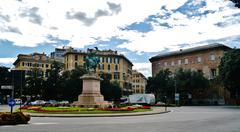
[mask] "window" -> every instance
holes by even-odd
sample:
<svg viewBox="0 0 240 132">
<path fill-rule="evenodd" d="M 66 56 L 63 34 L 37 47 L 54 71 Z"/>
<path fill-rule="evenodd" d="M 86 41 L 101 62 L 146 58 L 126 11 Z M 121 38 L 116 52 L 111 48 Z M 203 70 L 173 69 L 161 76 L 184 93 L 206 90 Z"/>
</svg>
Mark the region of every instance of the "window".
<svg viewBox="0 0 240 132">
<path fill-rule="evenodd" d="M 50 67 L 48 66 L 50 65 L 46 64 L 46 68 Z"/>
<path fill-rule="evenodd" d="M 107 63 L 112 63 L 112 58 L 110 57 L 107 58 Z"/>
<path fill-rule="evenodd" d="M 108 65 L 108 69 L 110 72 L 111 68 L 110 64 L 108 64 Z"/>
<path fill-rule="evenodd" d="M 75 61 L 79 60 L 78 59 L 78 55 L 75 55 Z"/>
<path fill-rule="evenodd" d="M 102 62 L 104 63 L 105 62 L 105 58 L 103 56 L 102 58 Z"/>
<path fill-rule="evenodd" d="M 197 70 L 199 73 L 203 73 L 203 71 L 199 69 Z"/>
<path fill-rule="evenodd" d="M 210 60 L 213 61 L 216 59 L 215 55 L 213 54 L 210 55 Z"/>
<path fill-rule="evenodd" d="M 167 62 L 164 62 L 164 66 L 167 66 L 168 65 Z"/>
<path fill-rule="evenodd" d="M 116 58 L 113 58 L 113 63 L 116 63 Z"/>
<path fill-rule="evenodd" d="M 104 70 L 104 64 L 99 64 L 99 70 Z"/>
<path fill-rule="evenodd" d="M 24 66 L 24 62 L 22 62 L 22 66 Z"/>
<path fill-rule="evenodd" d="M 114 79 L 119 79 L 120 78 L 119 73 L 120 72 L 115 72 L 114 75 Z"/>
<path fill-rule="evenodd" d="M 188 64 L 188 59 L 185 59 L 184 62 L 186 64 Z"/>
<path fill-rule="evenodd" d="M 124 72 L 123 74 L 123 80 L 127 79 L 126 78 L 126 74 Z"/>
<path fill-rule="evenodd" d="M 77 64 L 79 63 L 75 62 L 75 68 L 79 65 Z"/>
<path fill-rule="evenodd" d="M 115 71 L 118 71 L 118 65 L 115 65 Z"/>
<path fill-rule="evenodd" d="M 117 58 L 116 57 L 117 61 L 116 61 L 118 65 L 120 62 L 120 60 L 121 59 Z"/>
<path fill-rule="evenodd" d="M 178 65 L 181 65 L 181 60 L 178 60 Z"/>
<path fill-rule="evenodd" d="M 200 63 L 202 62 L 202 58 L 201 57 L 197 57 L 197 62 Z"/>
<path fill-rule="evenodd" d="M 210 79 L 212 79 L 216 77 L 216 69 L 211 69 L 210 74 Z"/>
</svg>

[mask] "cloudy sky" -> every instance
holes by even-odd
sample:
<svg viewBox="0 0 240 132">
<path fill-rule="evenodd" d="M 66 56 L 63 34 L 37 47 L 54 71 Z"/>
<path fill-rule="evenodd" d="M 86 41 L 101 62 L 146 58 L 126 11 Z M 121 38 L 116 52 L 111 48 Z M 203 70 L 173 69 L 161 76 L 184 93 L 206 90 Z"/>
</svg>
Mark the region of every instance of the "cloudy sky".
<svg viewBox="0 0 240 132">
<path fill-rule="evenodd" d="M 236 8 L 232 2 L 225 0 L 132 0 L 88 0 L 84 1 L 78 0 L 0 0 L 0 65 L 11 67 L 18 54 L 27 54 L 35 52 L 44 52 L 48 54 L 54 50 L 54 48 L 64 46 L 71 46 L 75 48 L 83 50 L 87 48 L 92 48 L 96 46 L 100 49 L 109 49 L 116 50 L 120 53 L 123 54 L 133 62 L 134 68 L 140 71 L 147 76 L 151 76 L 151 65 L 148 59 L 160 53 L 177 50 L 181 48 L 186 48 L 203 45 L 217 43 L 221 43 L 231 47 L 240 47 L 240 9 Z"/>
</svg>

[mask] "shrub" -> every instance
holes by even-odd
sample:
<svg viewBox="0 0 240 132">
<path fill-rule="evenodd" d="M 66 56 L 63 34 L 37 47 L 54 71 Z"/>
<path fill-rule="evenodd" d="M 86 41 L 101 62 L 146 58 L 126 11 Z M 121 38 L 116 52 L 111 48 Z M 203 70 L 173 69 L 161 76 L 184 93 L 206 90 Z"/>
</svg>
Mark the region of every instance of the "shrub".
<svg viewBox="0 0 240 132">
<path fill-rule="evenodd" d="M 10 125 L 23 124 L 27 124 L 30 119 L 30 115 L 26 115 L 21 112 L 13 112 L 15 113 L 10 114 L 12 113 L 0 113 L 0 125 Z"/>
</svg>

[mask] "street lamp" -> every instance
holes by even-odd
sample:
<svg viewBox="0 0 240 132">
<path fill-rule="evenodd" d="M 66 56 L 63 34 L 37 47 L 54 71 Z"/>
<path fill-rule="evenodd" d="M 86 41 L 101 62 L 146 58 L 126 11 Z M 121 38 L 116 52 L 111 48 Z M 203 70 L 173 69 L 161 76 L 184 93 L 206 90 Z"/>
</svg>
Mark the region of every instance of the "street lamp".
<svg viewBox="0 0 240 132">
<path fill-rule="evenodd" d="M 167 96 L 164 96 L 165 100 L 165 111 L 167 111 Z"/>
<path fill-rule="evenodd" d="M 174 75 L 174 81 L 175 95 L 175 105 L 178 106 L 179 106 L 179 96 L 180 96 L 178 92 L 177 94 L 177 85 L 176 72 Z"/>
</svg>

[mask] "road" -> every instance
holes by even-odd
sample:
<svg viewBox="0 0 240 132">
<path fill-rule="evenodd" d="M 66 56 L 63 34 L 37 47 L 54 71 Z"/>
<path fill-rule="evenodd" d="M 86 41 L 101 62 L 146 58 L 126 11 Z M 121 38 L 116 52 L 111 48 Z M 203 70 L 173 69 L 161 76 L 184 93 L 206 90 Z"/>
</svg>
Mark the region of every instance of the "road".
<svg viewBox="0 0 240 132">
<path fill-rule="evenodd" d="M 189 107 L 171 108 L 172 112 L 164 114 L 152 115 L 139 116 L 121 117 L 104 117 L 64 118 L 50 118 L 46 117 L 42 118 L 32 118 L 29 124 L 25 125 L 9 126 L 0 126 L 0 132 L 240 132 L 240 108 L 224 106 L 212 106 L 208 107 L 205 106 L 201 107 Z"/>
</svg>

